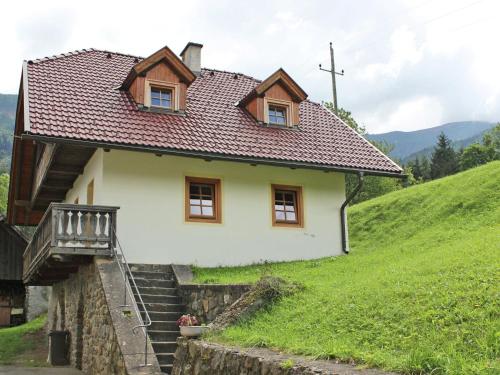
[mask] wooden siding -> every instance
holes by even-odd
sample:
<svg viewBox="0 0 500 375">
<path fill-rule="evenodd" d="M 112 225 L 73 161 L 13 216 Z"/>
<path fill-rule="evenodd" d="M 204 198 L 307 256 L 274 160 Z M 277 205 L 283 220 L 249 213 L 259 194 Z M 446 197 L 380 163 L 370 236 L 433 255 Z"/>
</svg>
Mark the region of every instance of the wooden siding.
<svg viewBox="0 0 500 375">
<path fill-rule="evenodd" d="M 145 76 L 139 76 L 131 84 L 129 91 L 136 103 L 144 105 L 146 100 L 145 96 L 146 80 L 150 80 L 154 81 L 163 82 L 166 84 L 178 84 L 179 90 L 179 110 L 186 110 L 186 100 L 187 86 L 173 69 L 165 62 L 160 62 L 146 72 Z"/>
<path fill-rule="evenodd" d="M 283 86 L 283 85 L 277 82 L 268 89 L 264 94 L 264 98 L 271 100 L 278 100 L 282 102 L 288 102 L 290 108 L 292 125 L 299 125 L 300 120 L 299 117 L 299 103 L 293 100 L 293 98 Z M 248 102 L 245 107 L 248 112 L 258 121 L 262 122 L 266 122 L 265 116 L 264 99 L 257 96 Z"/>
<path fill-rule="evenodd" d="M 246 105 L 246 108 L 251 115 L 258 121 L 263 122 L 265 121 L 264 116 L 264 102 L 263 98 L 259 97 L 257 97 L 253 99 Z"/>
<path fill-rule="evenodd" d="M 22 280 L 22 265 L 23 253 L 26 247 L 27 243 L 24 238 L 19 235 L 16 230 L 11 227 L 2 220 L 0 223 L 0 280 Z"/>
<path fill-rule="evenodd" d="M 265 93 L 265 97 L 270 99 L 274 99 L 291 102 L 292 101 L 292 97 L 290 95 L 283 87 L 280 83 L 276 83 L 270 87 Z"/>
</svg>

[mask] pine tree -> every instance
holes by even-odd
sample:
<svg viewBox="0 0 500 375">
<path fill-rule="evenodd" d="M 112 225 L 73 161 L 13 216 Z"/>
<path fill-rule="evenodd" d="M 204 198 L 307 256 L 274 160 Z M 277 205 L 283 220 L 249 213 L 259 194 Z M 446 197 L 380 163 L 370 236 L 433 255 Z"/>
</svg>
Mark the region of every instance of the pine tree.
<svg viewBox="0 0 500 375">
<path fill-rule="evenodd" d="M 438 137 L 438 141 L 436 145 L 432 154 L 431 163 L 431 178 L 435 179 L 447 176 L 455 173 L 458 171 L 459 167 L 457 155 L 453 148 L 452 148 L 450 139 L 446 137 L 445 133 L 441 133 Z"/>
<path fill-rule="evenodd" d="M 411 167 L 413 174 L 414 178 L 418 180 L 422 179 L 422 172 L 420 164 L 420 161 L 418 157 L 419 156 L 415 157 L 415 160 L 410 162 L 409 165 Z"/>
<path fill-rule="evenodd" d="M 427 181 L 431 179 L 431 169 L 430 164 L 428 158 L 424 155 L 421 160 L 420 165 L 420 170 L 422 175 L 422 179 L 425 181 Z"/>
</svg>

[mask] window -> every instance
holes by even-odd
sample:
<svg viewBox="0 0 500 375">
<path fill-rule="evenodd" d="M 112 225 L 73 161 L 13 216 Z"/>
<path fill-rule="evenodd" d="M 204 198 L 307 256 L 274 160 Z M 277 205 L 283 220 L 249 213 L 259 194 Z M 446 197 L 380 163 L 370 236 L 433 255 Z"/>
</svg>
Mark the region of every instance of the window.
<svg viewBox="0 0 500 375">
<path fill-rule="evenodd" d="M 186 177 L 186 196 L 185 209 L 186 221 L 208 222 L 215 223 L 221 223 L 221 204 L 220 180 L 214 179 L 197 178 L 191 177 Z"/>
<path fill-rule="evenodd" d="M 87 187 L 87 205 L 93 205 L 94 203 L 94 180 L 91 180 Z"/>
<path fill-rule="evenodd" d="M 78 197 L 74 200 L 74 204 L 79 204 L 79 198 Z"/>
<path fill-rule="evenodd" d="M 271 124 L 278 125 L 287 125 L 287 108 L 281 106 L 269 105 L 268 112 L 269 123 Z"/>
<path fill-rule="evenodd" d="M 290 186 L 272 185 L 273 215 L 273 226 L 286 226 L 303 227 L 303 218 L 302 195 L 302 188 Z"/>
<path fill-rule="evenodd" d="M 173 98 L 172 89 L 151 87 L 151 106 L 164 108 L 169 109 L 173 109 Z"/>
</svg>

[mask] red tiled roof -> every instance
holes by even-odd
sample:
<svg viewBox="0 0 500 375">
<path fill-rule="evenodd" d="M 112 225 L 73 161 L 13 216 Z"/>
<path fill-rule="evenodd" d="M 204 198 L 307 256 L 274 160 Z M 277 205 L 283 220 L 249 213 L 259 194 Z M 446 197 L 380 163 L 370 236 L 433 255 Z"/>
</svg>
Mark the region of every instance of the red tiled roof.
<svg viewBox="0 0 500 375">
<path fill-rule="evenodd" d="M 185 115 L 147 112 L 139 109 L 129 94 L 118 89 L 131 69 L 137 62 L 137 57 L 95 50 L 84 50 L 28 63 L 29 118 L 30 126 L 29 132 L 36 135 L 99 142 L 224 155 L 231 157 L 263 159 L 325 167 L 361 169 L 381 172 L 402 173 L 400 168 L 335 116 L 319 104 L 306 100 L 300 104 L 300 129 L 283 129 L 267 127 L 257 123 L 250 114 L 235 104 L 248 94 L 260 81 L 244 75 L 207 69 L 192 83 L 187 92 L 187 109 Z"/>
</svg>

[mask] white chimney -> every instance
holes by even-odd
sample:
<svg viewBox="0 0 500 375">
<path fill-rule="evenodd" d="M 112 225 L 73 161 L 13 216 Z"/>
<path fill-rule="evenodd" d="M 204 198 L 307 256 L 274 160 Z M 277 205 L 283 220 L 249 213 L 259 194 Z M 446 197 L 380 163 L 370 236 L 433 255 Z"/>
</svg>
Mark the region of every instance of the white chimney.
<svg viewBox="0 0 500 375">
<path fill-rule="evenodd" d="M 185 65 L 189 68 L 196 74 L 199 75 L 201 71 L 201 50 L 204 45 L 197 43 L 189 42 L 184 48 L 180 54 Z"/>
</svg>

